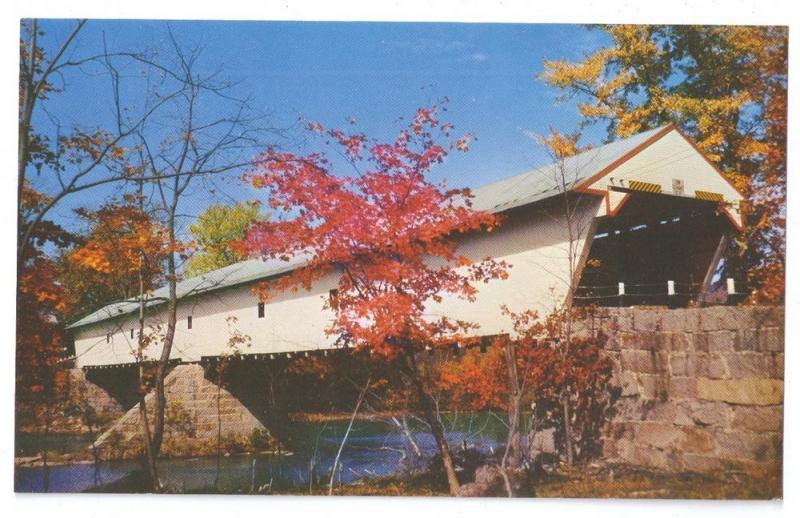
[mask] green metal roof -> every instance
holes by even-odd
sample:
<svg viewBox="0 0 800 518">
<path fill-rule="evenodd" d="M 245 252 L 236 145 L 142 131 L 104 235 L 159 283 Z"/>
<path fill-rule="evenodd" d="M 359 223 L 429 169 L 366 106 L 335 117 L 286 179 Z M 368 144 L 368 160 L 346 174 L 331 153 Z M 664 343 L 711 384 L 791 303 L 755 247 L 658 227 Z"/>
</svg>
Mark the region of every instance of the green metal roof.
<svg viewBox="0 0 800 518">
<path fill-rule="evenodd" d="M 253 259 L 244 261 L 194 277 L 183 280 L 177 283 L 177 295 L 179 299 L 213 291 L 270 277 L 293 270 L 306 262 L 310 256 L 298 256 L 288 261 L 283 261 L 278 259 L 266 261 L 259 259 Z M 67 328 L 72 329 L 96 323 L 137 312 L 139 308 L 139 300 L 137 299 L 114 302 L 71 324 Z M 168 295 L 168 286 L 162 286 L 147 296 L 146 307 L 152 307 L 166 302 Z"/>
<path fill-rule="evenodd" d="M 553 163 L 473 189 L 473 207 L 480 210 L 500 212 L 546 199 L 560 194 L 562 190 L 560 181 L 556 177 L 563 169 L 565 182 L 570 190 L 579 183 L 599 172 L 665 128 L 663 126 L 591 149 L 567 158 L 558 167 Z"/>
</svg>

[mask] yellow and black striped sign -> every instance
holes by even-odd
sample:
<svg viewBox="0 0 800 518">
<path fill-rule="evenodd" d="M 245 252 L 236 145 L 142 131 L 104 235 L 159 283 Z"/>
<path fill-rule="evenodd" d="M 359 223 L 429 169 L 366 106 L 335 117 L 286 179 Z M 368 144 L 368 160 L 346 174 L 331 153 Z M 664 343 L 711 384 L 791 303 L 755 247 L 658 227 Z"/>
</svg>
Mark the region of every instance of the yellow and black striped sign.
<svg viewBox="0 0 800 518">
<path fill-rule="evenodd" d="M 640 181 L 632 180 L 628 182 L 628 189 L 639 191 L 651 193 L 661 193 L 662 189 L 661 185 L 653 183 Z"/>
<path fill-rule="evenodd" d="M 711 192 L 696 190 L 695 193 L 695 198 L 706 201 L 718 202 L 722 202 L 724 199 L 723 195 L 719 193 Z"/>
</svg>

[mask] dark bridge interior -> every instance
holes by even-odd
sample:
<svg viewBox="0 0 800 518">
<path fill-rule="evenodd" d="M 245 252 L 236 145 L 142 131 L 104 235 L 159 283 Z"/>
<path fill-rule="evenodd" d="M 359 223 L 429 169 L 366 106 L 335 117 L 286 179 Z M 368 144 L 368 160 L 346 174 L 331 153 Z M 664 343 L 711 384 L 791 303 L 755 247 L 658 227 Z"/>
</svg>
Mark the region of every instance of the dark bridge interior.
<svg viewBox="0 0 800 518">
<path fill-rule="evenodd" d="M 710 268 L 716 268 L 722 247 L 720 243 L 723 236 L 733 230 L 725 215 L 719 213 L 715 203 L 680 197 L 641 193 L 633 193 L 616 216 L 603 218 L 598 224 L 584 268 L 574 295 L 575 303 L 581 305 L 595 304 L 603 306 L 656 305 L 683 307 L 696 300 L 704 288 L 704 281 L 712 279 Z M 674 295 L 669 294 L 668 281 L 673 281 Z M 619 283 L 624 283 L 624 295 L 620 295 Z"/>
</svg>

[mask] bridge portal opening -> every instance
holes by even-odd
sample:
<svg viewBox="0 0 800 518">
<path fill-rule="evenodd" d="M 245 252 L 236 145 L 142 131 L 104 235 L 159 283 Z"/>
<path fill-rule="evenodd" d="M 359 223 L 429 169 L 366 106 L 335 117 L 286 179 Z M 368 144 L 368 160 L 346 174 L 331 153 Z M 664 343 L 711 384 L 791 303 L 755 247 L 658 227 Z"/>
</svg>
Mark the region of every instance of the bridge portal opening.
<svg viewBox="0 0 800 518">
<path fill-rule="evenodd" d="M 602 218 L 591 241 L 590 248 L 574 297 L 575 304 L 604 306 L 659 305 L 683 307 L 697 301 L 702 292 L 708 292 L 708 286 L 719 266 L 724 245 L 723 237 L 731 233 L 732 225 L 715 203 L 681 197 L 642 193 L 632 193 L 617 215 Z"/>
</svg>

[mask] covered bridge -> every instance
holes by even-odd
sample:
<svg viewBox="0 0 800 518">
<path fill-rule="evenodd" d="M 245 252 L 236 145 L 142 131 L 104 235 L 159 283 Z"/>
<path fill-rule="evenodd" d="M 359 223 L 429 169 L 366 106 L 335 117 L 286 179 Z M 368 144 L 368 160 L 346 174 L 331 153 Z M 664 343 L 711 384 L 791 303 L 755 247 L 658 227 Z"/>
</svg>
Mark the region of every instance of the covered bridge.
<svg viewBox="0 0 800 518">
<path fill-rule="evenodd" d="M 510 331 L 510 321 L 499 310 L 503 303 L 513 310 L 535 309 L 544 315 L 572 296 L 575 303 L 609 305 L 656 304 L 684 305 L 708 296 L 728 236 L 743 228 L 742 196 L 690 141 L 671 125 L 651 130 L 586 151 L 570 158 L 474 189 L 474 208 L 505 214 L 506 219 L 498 231 L 464 236 L 459 251 L 476 260 L 490 255 L 510 263 L 509 279 L 482 285 L 475 303 L 447 298 L 429 309 L 432 315 L 443 314 L 480 324 L 479 335 L 491 335 Z M 322 307 L 337 283 L 333 276 L 316 283 L 310 291 L 280 294 L 264 305 L 251 290 L 256 282 L 283 274 L 302 264 L 302 256 L 289 262 L 248 260 L 178 283 L 178 326 L 172 354 L 176 361 L 193 362 L 231 352 L 228 344 L 235 332 L 250 337 L 251 344 L 244 353 L 256 355 L 293 354 L 333 348 L 334 340 L 323 333 L 333 316 Z M 138 301 L 113 302 L 69 326 L 74 335 L 78 367 L 106 367 L 133 363 L 137 343 Z M 149 295 L 147 327 L 163 333 L 166 321 L 164 287 Z M 154 358 L 160 353 L 157 342 L 147 353 Z"/>
</svg>

